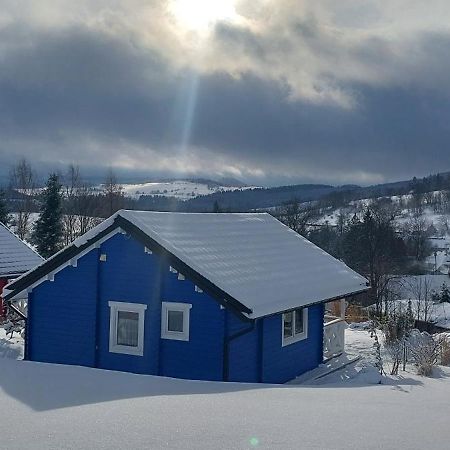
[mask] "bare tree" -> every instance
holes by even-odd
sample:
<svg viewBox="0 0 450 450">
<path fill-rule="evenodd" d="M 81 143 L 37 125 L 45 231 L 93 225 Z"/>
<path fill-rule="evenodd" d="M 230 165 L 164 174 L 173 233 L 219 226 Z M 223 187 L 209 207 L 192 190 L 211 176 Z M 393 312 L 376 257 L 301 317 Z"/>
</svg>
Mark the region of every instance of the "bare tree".
<svg viewBox="0 0 450 450">
<path fill-rule="evenodd" d="M 424 205 L 423 194 L 417 191 L 412 194 L 410 202 L 410 208 L 413 212 L 414 214 L 419 216 L 423 214 L 423 203 Z"/>
<path fill-rule="evenodd" d="M 96 197 L 91 187 L 87 184 L 83 183 L 80 188 L 77 198 L 77 209 L 76 207 L 78 222 L 78 226 L 79 234 L 82 235 L 98 224 L 102 220 L 99 218 L 100 214 L 99 209 L 97 206 L 98 202 L 96 201 Z"/>
<path fill-rule="evenodd" d="M 25 239 L 29 233 L 31 224 L 30 218 L 33 206 L 33 198 L 35 194 L 35 175 L 30 165 L 26 159 L 22 159 L 10 170 L 10 189 L 16 192 L 17 197 L 14 203 L 14 208 L 17 214 L 16 217 L 16 233 L 21 239 Z"/>
<path fill-rule="evenodd" d="M 431 376 L 433 368 L 438 362 L 441 348 L 444 338 L 440 336 L 434 337 L 425 332 L 421 333 L 414 329 L 409 339 L 408 346 L 416 366 L 419 375 L 427 376 Z"/>
<path fill-rule="evenodd" d="M 448 217 L 443 215 L 442 217 L 441 215 L 438 221 L 438 231 L 441 236 L 443 236 L 448 233 L 449 233 L 450 229 L 449 224 Z"/>
<path fill-rule="evenodd" d="M 403 228 L 404 233 L 409 243 L 410 243 L 414 258 L 418 261 L 422 260 L 428 255 L 430 251 L 429 244 L 427 238 L 427 231 L 430 225 L 430 224 L 422 215 L 418 214 L 414 214 L 412 218 L 408 220 Z"/>
<path fill-rule="evenodd" d="M 80 172 L 78 166 L 70 165 L 65 178 L 65 184 L 63 190 L 64 201 L 63 204 L 63 233 L 64 245 L 70 244 L 77 236 L 79 232 L 77 226 L 78 218 L 76 209 L 80 185 Z"/>
<path fill-rule="evenodd" d="M 435 195 L 433 191 L 430 191 L 423 194 L 423 199 L 426 205 L 428 206 L 432 206 L 435 202 Z"/>
<path fill-rule="evenodd" d="M 316 212 L 311 205 L 302 206 L 300 202 L 295 200 L 282 206 L 276 210 L 275 214 L 279 220 L 293 230 L 302 235 L 306 235 L 307 230 L 307 226 L 315 216 Z"/>
<path fill-rule="evenodd" d="M 404 283 L 404 287 L 410 293 L 411 299 L 415 300 L 416 304 L 416 320 L 427 322 L 430 320 L 434 307 L 431 279 L 426 276 L 414 276 L 410 277 L 407 277 Z"/>
<path fill-rule="evenodd" d="M 113 214 L 118 210 L 122 208 L 124 203 L 124 199 L 123 186 L 119 183 L 115 174 L 112 169 L 108 169 L 107 175 L 103 184 L 103 193 L 105 197 L 106 201 L 106 215 L 109 216 Z"/>
</svg>

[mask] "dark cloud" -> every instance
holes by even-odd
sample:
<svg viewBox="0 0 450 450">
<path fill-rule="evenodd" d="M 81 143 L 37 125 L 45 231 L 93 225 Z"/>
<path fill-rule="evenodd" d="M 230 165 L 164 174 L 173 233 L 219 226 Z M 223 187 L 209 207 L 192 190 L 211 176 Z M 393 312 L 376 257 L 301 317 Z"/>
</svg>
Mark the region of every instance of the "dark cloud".
<svg viewBox="0 0 450 450">
<path fill-rule="evenodd" d="M 77 162 L 88 171 L 97 171 L 109 164 L 130 172 L 164 175 L 195 174 L 210 176 L 232 174 L 257 182 L 279 183 L 309 181 L 343 183 L 369 183 L 450 169 L 449 91 L 447 84 L 450 36 L 443 32 L 421 33 L 400 46 L 378 36 L 367 36 L 358 43 L 333 42 L 315 16 L 294 19 L 287 24 L 285 35 L 277 40 L 271 32 L 262 36 L 245 27 L 222 24 L 216 27 L 214 39 L 225 60 L 234 60 L 241 70 L 228 70 L 220 65 L 210 68 L 178 61 L 164 45 L 159 49 L 131 36 L 80 25 L 51 28 L 31 27 L 23 24 L 1 28 L 0 115 L 0 160 L 3 170 L 20 156 L 27 156 L 31 161 L 44 167 Z M 288 60 L 299 40 L 302 45 L 304 63 L 299 59 L 299 78 L 294 77 L 296 65 Z M 343 104 L 338 97 L 321 96 L 321 90 L 342 94 Z M 318 56 L 333 63 L 316 66 Z M 312 86 L 313 95 L 301 89 Z M 287 68 L 279 67 L 285 57 Z"/>
</svg>

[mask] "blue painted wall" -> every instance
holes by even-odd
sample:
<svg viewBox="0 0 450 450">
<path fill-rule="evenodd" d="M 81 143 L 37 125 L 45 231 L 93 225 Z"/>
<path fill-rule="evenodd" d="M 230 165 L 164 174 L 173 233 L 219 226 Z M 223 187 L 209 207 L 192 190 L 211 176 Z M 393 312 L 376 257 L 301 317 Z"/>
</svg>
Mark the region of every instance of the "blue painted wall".
<svg viewBox="0 0 450 450">
<path fill-rule="evenodd" d="M 195 292 L 195 285 L 187 280 L 179 281 L 176 274 L 172 273 L 166 270 L 163 277 L 161 300 L 165 302 L 178 302 L 191 304 L 190 317 L 190 332 L 189 341 L 161 339 L 160 347 L 160 374 L 165 376 L 205 380 L 222 380 L 224 327 L 225 310 L 221 309 L 219 304 L 205 293 Z"/>
<path fill-rule="evenodd" d="M 282 347 L 282 314 L 278 314 L 264 319 L 263 348 L 263 355 L 262 362 L 263 372 L 262 381 L 268 383 L 283 383 L 292 379 L 299 375 L 316 367 L 322 362 L 323 354 L 323 320 L 324 308 L 322 303 L 308 308 L 308 335 L 307 339 Z"/>
<path fill-rule="evenodd" d="M 98 336 L 98 367 L 115 370 L 128 371 L 136 373 L 158 374 L 160 329 L 160 274 L 163 269 L 157 255 L 145 253 L 144 246 L 134 239 L 124 234 L 117 234 L 101 245 L 100 253 L 105 254 L 107 258 L 105 262 L 99 262 L 99 283 Z M 144 356 L 139 356 L 122 354 L 109 352 L 109 335 L 110 313 L 109 301 L 113 301 L 146 304 L 144 327 Z"/>
<path fill-rule="evenodd" d="M 239 382 L 258 382 L 260 376 L 259 353 L 259 339 L 260 341 L 259 328 L 262 321 L 250 322 L 243 321 L 228 309 L 227 314 L 227 322 L 226 324 L 227 336 L 231 336 L 242 331 L 251 330 L 229 342 L 229 361 L 228 380 Z"/>
<path fill-rule="evenodd" d="M 30 322 L 28 326 L 28 359 L 45 362 L 91 366 L 95 366 L 95 333 L 96 311 L 97 273 L 97 250 L 95 249 L 78 260 L 78 267 L 66 267 L 55 275 L 53 282 L 45 281 L 34 289 L 28 305 Z"/>
<path fill-rule="evenodd" d="M 308 339 L 285 347 L 281 346 L 281 314 L 251 322 L 242 321 L 232 312 L 223 308 L 206 293 L 195 292 L 195 285 L 189 280 L 178 280 L 178 275 L 170 272 L 168 262 L 155 254 L 145 253 L 143 245 L 127 235 L 117 234 L 78 260 L 78 268 L 68 267 L 56 274 L 53 282 L 46 281 L 34 289 L 29 301 L 28 357 L 33 360 L 104 368 L 108 369 L 203 380 L 222 380 L 224 369 L 224 348 L 225 336 L 230 337 L 242 330 L 251 330 L 228 344 L 229 359 L 228 376 L 229 381 L 282 383 L 320 364 L 322 360 L 323 318 L 323 304 L 309 307 Z M 110 315 L 109 300 L 145 304 L 144 357 L 109 352 L 109 327 Z M 161 339 L 161 301 L 188 303 L 192 305 L 190 312 L 190 341 Z M 106 261 L 99 262 L 99 254 L 106 254 Z"/>
</svg>

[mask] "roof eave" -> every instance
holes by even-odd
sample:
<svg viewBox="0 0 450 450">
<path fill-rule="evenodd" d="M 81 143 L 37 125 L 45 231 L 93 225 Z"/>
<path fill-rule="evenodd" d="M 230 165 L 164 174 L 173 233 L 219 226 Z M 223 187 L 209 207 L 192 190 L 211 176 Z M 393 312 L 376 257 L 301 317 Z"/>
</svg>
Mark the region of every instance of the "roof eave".
<svg viewBox="0 0 450 450">
<path fill-rule="evenodd" d="M 370 285 L 363 288 L 346 294 L 342 294 L 329 298 L 320 300 L 312 301 L 309 303 L 296 306 L 271 312 L 266 314 L 260 315 L 253 315 L 251 314 L 247 315 L 248 318 L 254 320 L 259 319 L 264 317 L 268 317 L 288 312 L 298 308 L 306 308 L 315 305 L 348 298 L 357 295 L 361 294 L 370 290 Z"/>
<path fill-rule="evenodd" d="M 112 224 L 103 230 L 80 246 L 71 245 L 51 258 L 35 269 L 9 284 L 4 299 L 8 301 L 12 300 L 16 296 L 63 265 L 82 252 L 93 245 L 104 236 L 110 233 L 117 228 L 121 228 L 149 248 L 156 251 L 168 259 L 171 265 L 177 268 L 221 304 L 237 313 L 243 320 L 248 320 L 247 314 L 251 314 L 252 310 L 221 289 L 202 275 L 193 269 L 149 236 L 138 227 L 128 220 L 117 214 Z"/>
</svg>

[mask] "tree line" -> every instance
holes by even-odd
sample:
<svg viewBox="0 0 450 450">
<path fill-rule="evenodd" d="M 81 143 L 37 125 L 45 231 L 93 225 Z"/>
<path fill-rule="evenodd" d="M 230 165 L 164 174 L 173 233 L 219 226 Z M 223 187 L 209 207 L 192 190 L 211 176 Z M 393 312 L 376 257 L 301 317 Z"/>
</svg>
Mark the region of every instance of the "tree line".
<svg viewBox="0 0 450 450">
<path fill-rule="evenodd" d="M 370 283 L 369 300 L 375 307 L 377 312 L 386 311 L 390 300 L 390 280 L 401 275 L 424 273 L 423 262 L 426 257 L 432 254 L 432 249 L 428 238 L 438 231 L 427 222 L 420 210 L 414 211 L 411 216 L 399 222 L 397 220 L 402 209 L 389 198 L 375 200 L 368 203 L 363 203 L 350 214 L 344 209 L 335 211 L 336 216 L 333 225 L 323 221 L 324 208 L 320 203 L 301 204 L 297 200 L 284 205 L 271 212 L 282 222 L 358 272 L 365 276 Z M 444 232 L 448 232 L 448 224 L 444 224 Z"/>
<path fill-rule="evenodd" d="M 0 222 L 12 226 L 16 233 L 21 239 L 30 241 L 42 256 L 46 257 L 50 256 L 99 223 L 101 219 L 109 216 L 118 210 L 127 206 L 127 200 L 123 193 L 123 189 L 112 169 L 107 170 L 103 184 L 98 188 L 87 182 L 83 177 L 78 166 L 70 165 L 65 173 L 50 173 L 44 188 L 39 187 L 36 174 L 27 160 L 22 159 L 10 170 L 9 185 L 0 190 Z M 32 214 L 37 215 L 37 219 L 33 220 Z"/>
</svg>

